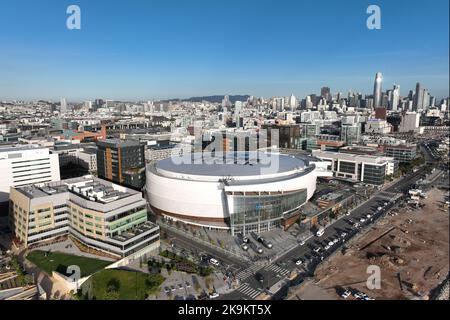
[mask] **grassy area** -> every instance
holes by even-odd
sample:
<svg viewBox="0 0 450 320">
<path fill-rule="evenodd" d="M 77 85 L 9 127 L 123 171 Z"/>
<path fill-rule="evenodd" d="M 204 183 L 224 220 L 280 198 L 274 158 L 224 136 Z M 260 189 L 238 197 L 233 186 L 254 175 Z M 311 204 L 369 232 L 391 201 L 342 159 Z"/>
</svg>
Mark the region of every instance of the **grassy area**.
<svg viewBox="0 0 450 320">
<path fill-rule="evenodd" d="M 102 269 L 112 263 L 107 261 L 90 258 L 83 257 L 56 252 L 50 252 L 48 253 L 45 251 L 36 250 L 29 253 L 27 259 L 33 263 L 38 267 L 46 272 L 51 275 L 52 271 L 56 271 L 62 274 L 67 275 L 66 271 L 68 266 L 75 265 L 80 266 L 81 275 L 82 277 L 90 275 L 97 271 Z"/>
<path fill-rule="evenodd" d="M 157 294 L 160 289 L 160 285 L 165 281 L 164 277 L 159 274 L 147 274 L 139 272 L 111 269 L 107 269 L 96 273 L 92 278 L 92 299 L 101 300 L 144 300 L 149 295 Z"/>
</svg>

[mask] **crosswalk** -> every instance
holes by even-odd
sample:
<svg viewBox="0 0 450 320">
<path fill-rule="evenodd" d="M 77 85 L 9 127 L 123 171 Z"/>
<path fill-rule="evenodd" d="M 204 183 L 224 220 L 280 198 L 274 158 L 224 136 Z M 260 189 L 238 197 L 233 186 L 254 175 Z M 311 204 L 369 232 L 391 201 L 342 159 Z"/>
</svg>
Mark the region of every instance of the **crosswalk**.
<svg viewBox="0 0 450 320">
<path fill-rule="evenodd" d="M 236 276 L 240 281 L 242 281 L 254 275 L 258 269 L 259 270 L 262 267 L 258 265 L 254 265 L 250 267 L 239 272 Z"/>
<path fill-rule="evenodd" d="M 264 266 L 264 270 L 271 271 L 279 275 L 283 276 L 283 277 L 288 275 L 290 272 L 290 271 L 274 264 L 272 264 L 265 267 Z"/>
<path fill-rule="evenodd" d="M 248 283 L 244 283 L 236 290 L 238 291 L 244 295 L 247 296 L 251 299 L 255 299 L 260 293 L 258 290 L 251 287 L 250 287 Z"/>
</svg>

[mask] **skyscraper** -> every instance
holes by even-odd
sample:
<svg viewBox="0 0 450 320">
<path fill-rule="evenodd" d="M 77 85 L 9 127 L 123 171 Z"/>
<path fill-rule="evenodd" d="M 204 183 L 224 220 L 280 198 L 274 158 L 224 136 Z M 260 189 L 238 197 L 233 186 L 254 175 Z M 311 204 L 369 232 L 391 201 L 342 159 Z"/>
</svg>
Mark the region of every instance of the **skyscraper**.
<svg viewBox="0 0 450 320">
<path fill-rule="evenodd" d="M 328 103 L 331 99 L 330 87 L 329 89 L 329 87 L 322 87 L 321 90 L 321 97 L 323 97 Z"/>
<path fill-rule="evenodd" d="M 60 102 L 60 113 L 63 114 L 67 112 L 67 106 L 66 99 L 64 98 L 62 98 Z"/>
<path fill-rule="evenodd" d="M 400 101 L 400 86 L 398 85 L 394 85 L 392 93 L 391 110 L 396 111 L 397 111 L 398 106 Z"/>
<path fill-rule="evenodd" d="M 416 89 L 415 93 L 413 106 L 413 110 L 416 111 L 421 108 L 422 108 L 423 102 L 423 90 L 419 82 L 416 85 Z"/>
<path fill-rule="evenodd" d="M 382 98 L 382 75 L 379 71 L 376 75 L 374 86 L 374 108 L 380 107 L 382 102 L 381 100 Z"/>
<path fill-rule="evenodd" d="M 296 97 L 292 94 L 290 98 L 289 102 L 291 109 L 291 111 L 294 111 L 295 110 L 297 106 L 297 102 Z"/>
</svg>

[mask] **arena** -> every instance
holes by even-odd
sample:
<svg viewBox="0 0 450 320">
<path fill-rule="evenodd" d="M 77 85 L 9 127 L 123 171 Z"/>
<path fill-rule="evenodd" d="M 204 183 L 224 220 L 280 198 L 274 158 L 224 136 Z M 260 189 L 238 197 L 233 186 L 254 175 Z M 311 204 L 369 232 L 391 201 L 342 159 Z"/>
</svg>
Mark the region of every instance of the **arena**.
<svg viewBox="0 0 450 320">
<path fill-rule="evenodd" d="M 327 169 L 328 163 L 309 156 L 296 156 L 271 153 L 256 152 L 252 154 L 246 152 L 240 153 L 225 154 L 206 161 L 202 153 L 193 154 L 190 163 L 180 163 L 172 158 L 165 159 L 148 165 L 146 187 L 148 200 L 153 212 L 167 219 L 177 220 L 192 225 L 214 229 L 230 230 L 232 234 L 267 231 L 285 225 L 287 220 L 299 215 L 299 208 L 310 199 L 315 192 L 317 176 L 332 176 Z"/>
</svg>

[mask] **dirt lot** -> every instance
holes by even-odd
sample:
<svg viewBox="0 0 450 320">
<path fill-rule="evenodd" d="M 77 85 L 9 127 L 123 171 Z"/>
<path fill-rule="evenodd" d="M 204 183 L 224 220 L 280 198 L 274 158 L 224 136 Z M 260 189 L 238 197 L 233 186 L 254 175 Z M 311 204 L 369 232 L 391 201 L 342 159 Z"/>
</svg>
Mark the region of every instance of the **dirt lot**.
<svg viewBox="0 0 450 320">
<path fill-rule="evenodd" d="M 400 209 L 398 215 L 387 217 L 378 221 L 370 231 L 351 241 L 348 245 L 349 249 L 344 254 L 339 253 L 317 269 L 316 274 L 319 286 L 323 288 L 338 298 L 339 287 L 346 289 L 357 289 L 376 299 L 427 299 L 430 291 L 446 278 L 449 270 L 449 220 L 448 209 L 443 209 L 443 202 L 446 192 L 436 189 L 431 189 L 428 193 L 428 198 L 420 201 L 426 206 L 422 209 Z M 381 270 L 381 289 L 369 290 L 366 285 L 369 275 L 366 271 L 369 265 L 378 265 Z"/>
</svg>

